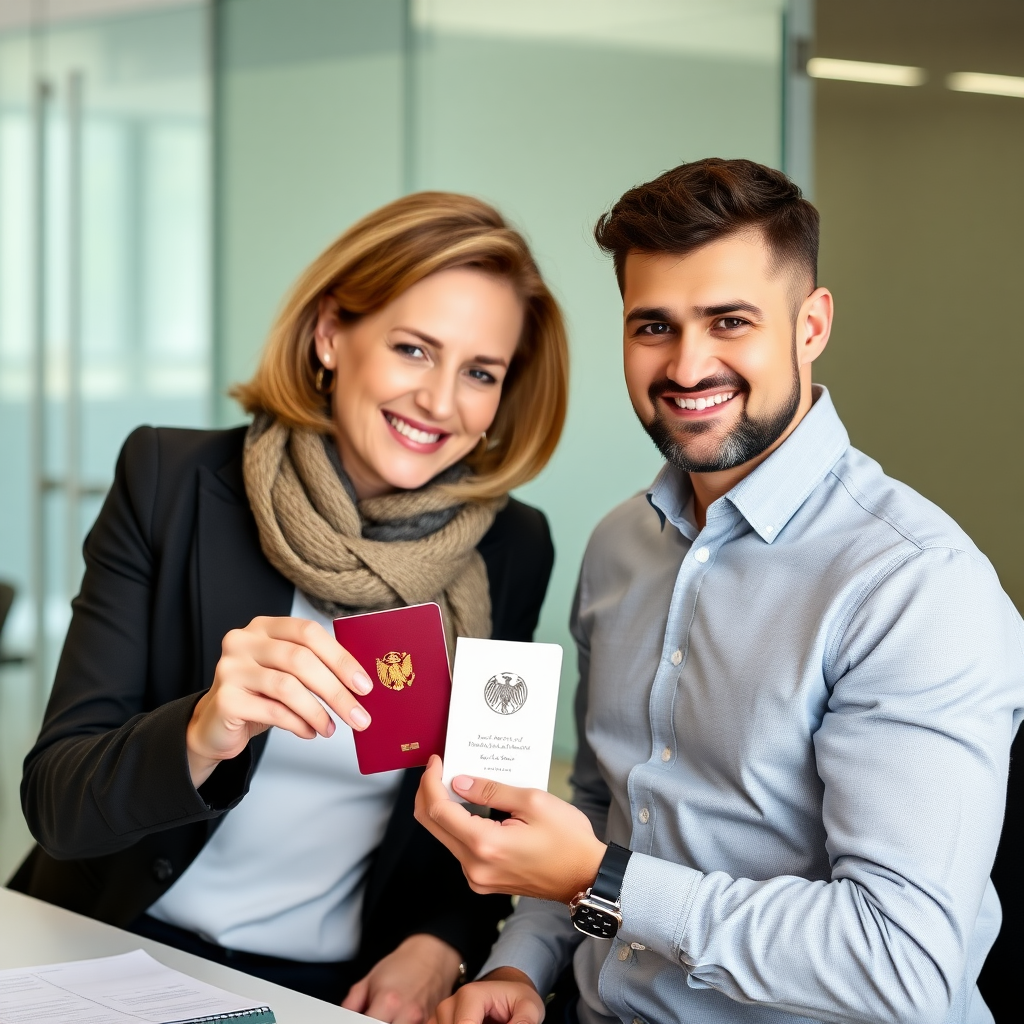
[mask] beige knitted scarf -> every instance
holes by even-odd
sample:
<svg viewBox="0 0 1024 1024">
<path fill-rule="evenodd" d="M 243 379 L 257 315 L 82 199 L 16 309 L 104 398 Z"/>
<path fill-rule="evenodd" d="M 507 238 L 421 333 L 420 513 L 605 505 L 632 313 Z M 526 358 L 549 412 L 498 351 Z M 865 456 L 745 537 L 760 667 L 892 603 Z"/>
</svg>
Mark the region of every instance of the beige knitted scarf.
<svg viewBox="0 0 1024 1024">
<path fill-rule="evenodd" d="M 461 504 L 442 490 L 436 480 L 425 487 L 357 502 L 334 452 L 332 439 L 310 430 L 288 428 L 266 416 L 258 416 L 247 433 L 243 462 L 246 491 L 258 528 L 262 550 L 273 566 L 307 595 L 317 609 L 334 616 L 434 601 L 440 604 L 451 657 L 457 635 L 487 638 L 491 633 L 491 604 L 485 565 L 476 547 L 507 498 Z"/>
</svg>

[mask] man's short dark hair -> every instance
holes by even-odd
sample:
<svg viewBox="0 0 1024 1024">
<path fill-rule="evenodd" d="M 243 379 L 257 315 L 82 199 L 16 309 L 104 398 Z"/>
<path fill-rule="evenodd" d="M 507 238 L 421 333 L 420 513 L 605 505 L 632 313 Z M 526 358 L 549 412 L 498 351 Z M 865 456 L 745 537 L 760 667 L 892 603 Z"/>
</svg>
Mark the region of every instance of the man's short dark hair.
<svg viewBox="0 0 1024 1024">
<path fill-rule="evenodd" d="M 645 184 L 629 189 L 597 223 L 594 234 L 599 246 L 612 256 L 620 290 L 624 289 L 625 261 L 629 253 L 686 255 L 710 243 L 745 229 L 759 230 L 765 239 L 774 271 L 790 265 L 804 270 L 812 286 L 816 286 L 819 237 L 819 216 L 815 207 L 803 197 L 799 187 L 778 170 L 744 159 L 708 158 L 680 165 Z"/>
</svg>

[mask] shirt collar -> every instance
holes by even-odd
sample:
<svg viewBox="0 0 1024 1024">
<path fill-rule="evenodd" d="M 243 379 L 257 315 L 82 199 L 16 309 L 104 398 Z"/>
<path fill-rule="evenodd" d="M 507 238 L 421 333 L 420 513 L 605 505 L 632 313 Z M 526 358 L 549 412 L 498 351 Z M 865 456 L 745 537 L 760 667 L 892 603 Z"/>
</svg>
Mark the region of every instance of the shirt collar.
<svg viewBox="0 0 1024 1024">
<path fill-rule="evenodd" d="M 658 514 L 663 530 L 667 520 L 686 537 L 693 541 L 699 531 L 693 518 L 691 500 L 693 492 L 688 473 L 666 463 L 659 472 L 647 493 L 647 500 Z"/>
<path fill-rule="evenodd" d="M 849 447 L 849 439 L 825 386 L 813 385 L 814 404 L 787 439 L 769 457 L 717 502 L 730 502 L 765 542 L 771 543 Z M 692 492 L 688 474 L 666 464 L 659 473 L 647 494 L 648 500 L 660 515 L 663 528 L 666 519 L 691 540 L 697 535 L 696 525 L 685 515 Z"/>
</svg>

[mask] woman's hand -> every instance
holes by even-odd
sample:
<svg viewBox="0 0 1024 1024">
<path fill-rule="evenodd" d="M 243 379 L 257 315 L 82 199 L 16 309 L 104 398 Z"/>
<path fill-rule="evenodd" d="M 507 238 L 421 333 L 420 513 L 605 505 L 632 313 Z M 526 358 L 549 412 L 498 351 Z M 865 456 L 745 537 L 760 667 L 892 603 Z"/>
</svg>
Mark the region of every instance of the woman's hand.
<svg viewBox="0 0 1024 1024">
<path fill-rule="evenodd" d="M 342 1003 L 343 1007 L 391 1024 L 425 1024 L 434 1014 L 439 1002 L 450 995 L 459 976 L 460 954 L 445 942 L 431 935 L 421 934 L 409 937 L 393 952 L 382 960 L 361 980 L 352 987 Z"/>
<path fill-rule="evenodd" d="M 220 762 L 238 756 L 252 737 L 275 725 L 305 739 L 334 734 L 335 724 L 317 697 L 321 698 L 348 726 L 360 732 L 370 724 L 370 716 L 351 694 L 366 694 L 373 685 L 354 657 L 316 622 L 290 617 L 256 617 L 246 628 L 233 630 L 225 635 L 211 688 L 196 705 L 185 736 L 192 782 L 198 789 Z"/>
</svg>

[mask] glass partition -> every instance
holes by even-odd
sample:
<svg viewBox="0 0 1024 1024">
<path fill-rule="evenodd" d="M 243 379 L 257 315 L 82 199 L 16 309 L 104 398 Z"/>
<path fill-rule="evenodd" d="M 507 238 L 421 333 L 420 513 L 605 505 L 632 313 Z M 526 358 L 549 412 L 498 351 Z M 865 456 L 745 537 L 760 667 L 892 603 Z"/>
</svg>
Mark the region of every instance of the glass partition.
<svg viewBox="0 0 1024 1024">
<path fill-rule="evenodd" d="M 210 261 L 208 12 L 203 4 L 146 4 L 144 11 L 86 20 L 13 25 L 0 34 L 0 433 L 12 442 L 0 446 L 0 477 L 5 483 L 0 535 L 0 576 L 16 585 L 19 595 L 4 632 L 5 649 L 33 656 L 38 706 L 44 697 L 81 573 L 80 544 L 112 477 L 116 454 L 127 433 L 139 423 L 203 425 L 211 416 L 209 304 Z"/>
</svg>

